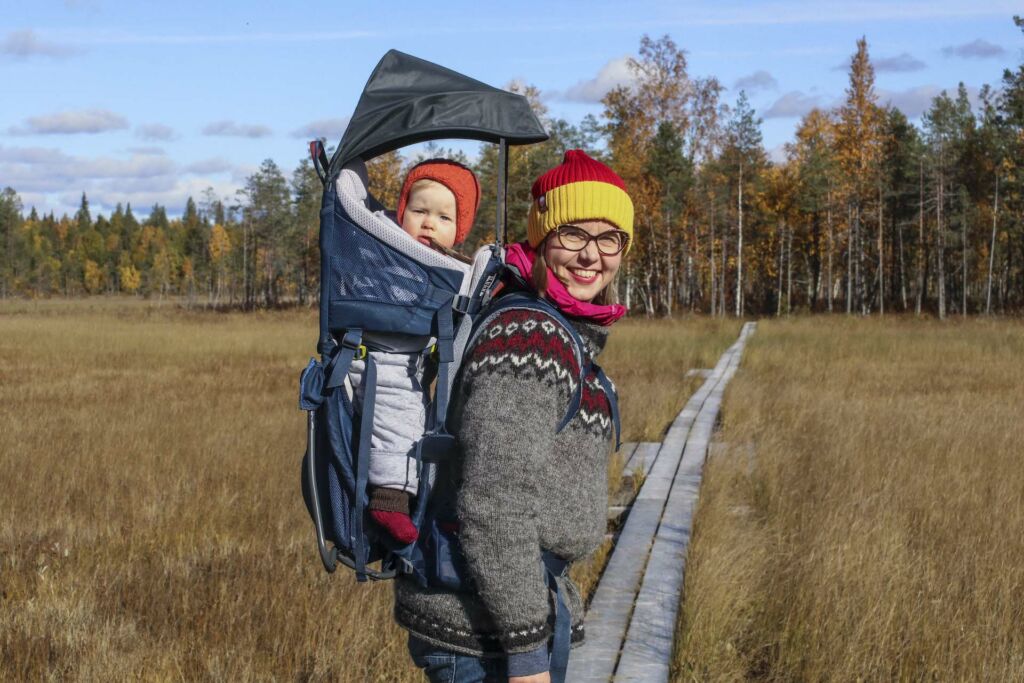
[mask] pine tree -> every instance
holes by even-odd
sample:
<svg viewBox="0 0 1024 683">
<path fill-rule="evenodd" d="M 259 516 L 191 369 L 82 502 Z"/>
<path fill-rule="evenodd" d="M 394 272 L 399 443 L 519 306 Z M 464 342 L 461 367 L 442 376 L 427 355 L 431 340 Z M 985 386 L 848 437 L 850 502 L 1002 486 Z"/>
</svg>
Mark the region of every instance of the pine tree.
<svg viewBox="0 0 1024 683">
<path fill-rule="evenodd" d="M 862 313 L 867 313 L 869 306 L 866 287 L 865 241 L 863 225 L 869 196 L 877 195 L 878 179 L 877 164 L 881 154 L 882 140 L 882 114 L 877 104 L 877 94 L 874 88 L 874 70 L 869 58 L 866 38 L 857 40 L 857 50 L 851 58 L 849 77 L 845 103 L 839 110 L 839 123 L 837 131 L 837 149 L 846 184 L 845 189 L 851 221 L 847 228 L 847 313 L 852 312 L 855 303 Z M 876 280 L 881 278 L 882 272 L 877 271 Z"/>
</svg>

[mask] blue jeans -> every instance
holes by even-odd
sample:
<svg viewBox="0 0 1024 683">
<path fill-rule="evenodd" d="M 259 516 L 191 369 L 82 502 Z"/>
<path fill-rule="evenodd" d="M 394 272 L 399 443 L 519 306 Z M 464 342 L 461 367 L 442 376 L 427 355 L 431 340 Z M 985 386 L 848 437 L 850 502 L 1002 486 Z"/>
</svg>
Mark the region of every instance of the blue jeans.
<svg viewBox="0 0 1024 683">
<path fill-rule="evenodd" d="M 422 669 L 431 683 L 507 683 L 507 670 L 506 661 L 504 657 L 485 658 L 461 654 L 440 648 L 411 635 L 408 642 L 408 648 L 414 663 Z"/>
</svg>

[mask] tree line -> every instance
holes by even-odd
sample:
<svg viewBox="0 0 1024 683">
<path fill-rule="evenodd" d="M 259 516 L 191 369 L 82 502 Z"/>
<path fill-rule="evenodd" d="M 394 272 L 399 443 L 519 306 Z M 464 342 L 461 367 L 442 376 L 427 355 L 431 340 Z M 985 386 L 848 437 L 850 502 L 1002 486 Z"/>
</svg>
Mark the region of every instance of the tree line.
<svg viewBox="0 0 1024 683">
<path fill-rule="evenodd" d="M 758 118 L 744 93 L 727 105 L 718 79 L 691 77 L 684 52 L 670 37 L 644 37 L 630 64 L 634 79 L 603 97 L 603 113 L 575 124 L 550 116 L 535 87 L 514 82 L 508 87 L 527 96 L 552 137 L 545 143 L 512 149 L 509 161 L 508 238 L 524 238 L 531 181 L 559 161 L 565 149 L 580 148 L 611 165 L 625 180 L 636 207 L 635 245 L 619 276 L 619 296 L 634 312 L 665 317 L 684 311 L 739 316 L 810 312 L 954 314 L 1019 313 L 1024 307 L 1024 64 L 1004 71 L 997 87 L 983 86 L 974 105 L 965 86 L 933 98 L 918 127 L 896 107 L 880 105 L 866 39 L 859 40 L 851 57 L 845 99 L 833 109 L 815 108 L 802 118 L 781 162 L 768 160 Z M 26 212 L 13 188 L 0 192 L 0 297 L 121 293 L 155 297 L 182 296 L 196 304 L 254 307 L 314 303 L 318 298 L 319 258 L 317 239 L 321 186 L 308 160 L 302 160 L 289 176 L 267 159 L 232 199 L 207 191 L 198 203 L 189 197 L 181 217 L 171 219 L 159 204 L 141 221 L 129 205 L 94 217 L 85 194 L 74 216 Z M 413 160 L 392 151 L 369 163 L 371 192 L 393 207 L 406 169 L 425 157 L 445 156 L 469 163 L 463 153 L 431 144 Z M 493 238 L 498 151 L 487 145 L 472 165 L 484 193 L 476 225 L 464 248 L 468 251 Z"/>
</svg>

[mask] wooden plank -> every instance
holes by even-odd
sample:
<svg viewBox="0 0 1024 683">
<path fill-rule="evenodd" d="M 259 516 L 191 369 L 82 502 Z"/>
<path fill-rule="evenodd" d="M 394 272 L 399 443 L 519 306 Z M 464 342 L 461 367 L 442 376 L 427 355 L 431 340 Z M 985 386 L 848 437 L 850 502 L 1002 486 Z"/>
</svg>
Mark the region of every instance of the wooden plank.
<svg viewBox="0 0 1024 683">
<path fill-rule="evenodd" d="M 630 463 L 624 470 L 624 475 L 634 476 L 637 471 L 642 471 L 645 477 L 649 474 L 660 452 L 661 444 L 657 442 L 642 442 L 638 444 Z"/>
<path fill-rule="evenodd" d="M 727 352 L 728 359 L 725 370 L 718 378 L 689 431 L 682 458 L 658 527 L 614 676 L 616 681 L 668 682 L 675 628 L 685 575 L 686 556 L 704 463 L 726 386 L 738 368 L 745 342 L 753 332 L 755 323 L 746 323 L 738 341 Z"/>
<path fill-rule="evenodd" d="M 681 461 L 688 435 L 704 404 L 729 367 L 731 356 L 727 351 L 721 358 L 709 377 L 693 395 L 673 422 L 653 459 L 641 454 L 641 448 L 646 445 L 646 453 L 651 453 L 657 444 L 641 444 L 634 454 L 635 458 L 644 457 L 643 467 L 648 475 L 633 505 L 597 588 L 587 614 L 585 643 L 571 656 L 567 680 L 584 683 L 609 681 L 614 673 L 622 645 L 626 637 L 635 600 L 640 588 L 653 539 L 659 525 Z"/>
<path fill-rule="evenodd" d="M 620 451 L 623 461 L 623 473 L 629 468 L 629 464 L 633 458 L 638 444 L 635 442 L 626 442 L 621 444 Z"/>
</svg>

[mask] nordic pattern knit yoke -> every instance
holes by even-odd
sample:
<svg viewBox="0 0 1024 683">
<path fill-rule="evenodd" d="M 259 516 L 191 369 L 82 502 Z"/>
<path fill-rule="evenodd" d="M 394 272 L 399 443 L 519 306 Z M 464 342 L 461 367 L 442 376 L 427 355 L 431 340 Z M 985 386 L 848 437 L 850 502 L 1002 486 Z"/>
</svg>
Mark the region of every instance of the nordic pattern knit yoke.
<svg viewBox="0 0 1024 683">
<path fill-rule="evenodd" d="M 581 409 L 561 433 L 555 434 L 580 375 L 570 335 L 546 313 L 513 309 L 498 314 L 483 330 L 466 356 L 449 423 L 461 446 L 448 474 L 439 477 L 438 487 L 454 487 L 461 527 L 460 540 L 478 591 L 469 594 L 422 588 L 406 578 L 395 582 L 395 617 L 399 624 L 424 640 L 450 650 L 473 655 L 496 656 L 533 651 L 547 642 L 552 632 L 554 605 L 541 570 L 541 548 L 572 562 L 590 555 L 602 542 L 606 527 L 607 464 L 613 433 L 609 404 L 593 372 L 585 379 Z M 583 606 L 577 588 L 568 578 L 560 579 L 572 616 L 572 643 L 583 641 Z M 604 347 L 609 328 L 577 320 L 573 324 L 587 346 L 584 352 L 595 358 Z"/>
</svg>

